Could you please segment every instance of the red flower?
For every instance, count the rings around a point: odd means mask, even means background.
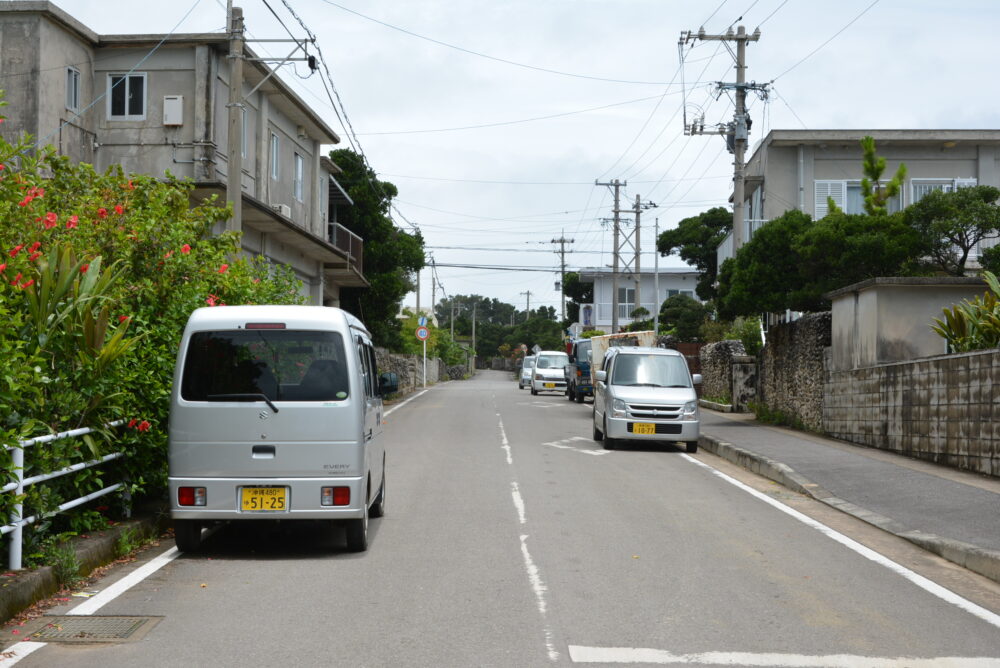
[[[152,424],[145,420],[144,420],[138,424],[137,428],[140,432],[144,432],[149,430]]]
[[[29,261],[33,261],[38,258],[41,254],[39,251],[36,251],[32,253],[28,256]]]
[[[227,264],[222,264],[218,271],[218,273],[222,274],[227,272],[229,265]]]
[[[129,320],[129,316],[121,315],[119,317],[119,323],[125,322],[125,321]]]
[[[188,244],[184,244],[181,248],[181,252],[184,254],[189,254],[191,250],[191,246]]]
[[[120,205],[115,205],[114,210],[116,214],[120,215],[124,213],[124,208]]]
[[[164,255],[164,259],[168,259],[173,255],[174,251],[170,250],[172,251],[169,251]]]
[[[211,307],[217,305],[217,301],[216,303],[217,297],[214,295],[210,294],[206,299],[206,304]]]
[[[19,204],[20,207],[24,207],[28,205],[32,200],[33,198],[30,196],[26,196]]]
[[[29,252],[33,252],[38,251],[41,245],[41,241],[35,241],[29,249]]]
[[[99,217],[101,218],[105,218],[108,214],[107,209],[100,207],[97,212]]]
[[[45,216],[47,223],[51,223],[53,226],[57,222],[57,218],[58,218],[56,213],[49,211]]]
[[[138,422],[136,418],[135,420],[134,418],[129,421],[128,426],[129,428],[133,428],[137,423]]]
[[[77,215],[72,215],[68,220],[66,227],[68,229],[72,229],[78,227],[78,220],[79,220]]]
[[[80,273],[87,273],[87,272],[89,268],[89,264],[83,264],[80,268]]]
[[[17,255],[24,247],[23,243],[15,247],[9,252],[9,256],[12,258],[17,256]]]
[[[7,266],[7,263],[0,263],[0,273],[4,272]]]
[[[34,279],[30,279],[24,283],[19,286],[19,288],[23,289],[29,287],[35,283]]]
[[[10,283],[12,285],[17,285],[21,278],[22,278],[22,274],[18,273]]]

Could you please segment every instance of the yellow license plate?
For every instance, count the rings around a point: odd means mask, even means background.
[[[555,383],[544,383],[544,387],[547,388],[555,388]]]
[[[649,423],[633,423],[633,434],[650,435],[655,435],[655,424]]]
[[[241,510],[246,511],[256,511],[269,512],[286,510],[287,487],[244,487],[241,491]]]

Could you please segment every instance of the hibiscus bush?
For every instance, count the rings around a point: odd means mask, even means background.
[[[0,384],[0,469],[12,480],[11,446],[21,439],[82,427],[96,428],[96,434],[32,446],[25,450],[25,477],[118,451],[126,452],[122,459],[26,488],[25,515],[47,513],[60,503],[95,491],[124,479],[130,495],[160,495],[166,484],[167,420],[175,354],[187,318],[196,307],[259,303],[302,304],[301,285],[289,268],[242,255],[238,233],[213,233],[229,217],[229,209],[212,200],[192,207],[190,182],[124,174],[116,167],[99,174],[88,164],[75,164],[49,150],[37,152],[25,141],[15,145],[0,139]],[[91,508],[37,523],[38,528],[49,533],[92,529],[104,520]],[[12,494],[0,495],[0,513],[8,513],[15,500]],[[104,499],[98,505],[112,515],[114,504]],[[120,427],[105,426],[119,420]]]

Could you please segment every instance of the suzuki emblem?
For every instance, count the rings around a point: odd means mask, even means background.
[[[266,411],[261,411],[259,414],[259,418],[262,420],[267,420],[270,414]]]

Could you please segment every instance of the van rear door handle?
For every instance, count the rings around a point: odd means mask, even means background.
[[[275,446],[271,445],[254,445],[252,448],[252,458],[257,459],[274,459],[276,453]]]

